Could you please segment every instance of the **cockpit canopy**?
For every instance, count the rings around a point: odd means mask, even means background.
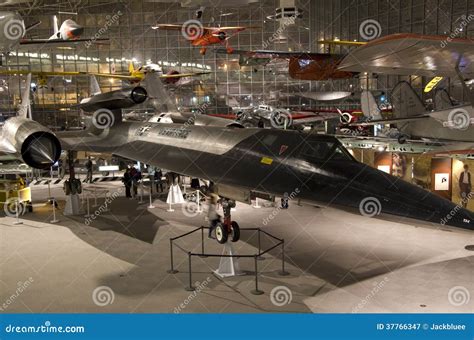
[[[301,156],[308,159],[310,161],[324,162],[329,160],[334,161],[355,161],[351,154],[338,142],[323,140],[307,140],[304,145],[302,149]]]

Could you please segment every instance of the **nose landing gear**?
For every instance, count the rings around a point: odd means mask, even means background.
[[[237,242],[240,238],[240,228],[237,222],[231,220],[231,209],[235,207],[236,205],[235,201],[223,198],[221,203],[223,208],[224,218],[223,222],[219,222],[215,230],[216,238],[219,243],[225,244],[228,240],[230,236],[232,242]]]

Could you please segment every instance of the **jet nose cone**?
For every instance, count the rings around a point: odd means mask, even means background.
[[[440,225],[449,225],[469,229],[474,229],[474,218],[473,213],[450,201],[401,179],[359,163],[346,171],[346,175],[349,171],[348,179],[353,181],[349,189],[344,191],[344,203],[358,208],[361,214],[368,216],[374,216],[381,213],[385,213],[407,217],[432,222]]]
[[[25,162],[26,163],[34,168],[47,169],[55,163],[59,158],[61,150],[59,142],[54,136],[47,134],[36,133],[29,137],[25,142],[22,148],[22,156]]]

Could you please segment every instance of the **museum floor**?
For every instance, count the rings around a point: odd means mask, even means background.
[[[43,203],[48,195],[47,186],[33,186],[35,212],[22,215],[23,224],[15,225],[13,217],[1,217],[0,222],[0,306],[4,312],[75,313],[213,312],[217,313],[248,312],[378,313],[383,312],[434,313],[465,313],[474,311],[474,298],[463,304],[456,303],[449,294],[460,286],[474,293],[474,253],[464,248],[474,244],[474,233],[456,228],[438,227],[411,221],[401,221],[397,218],[372,219],[340,210],[297,205],[291,201],[289,210],[276,210],[271,207],[254,208],[240,203],[232,217],[243,227],[259,227],[286,240],[287,269],[290,276],[280,276],[280,251],[276,249],[258,264],[261,271],[259,282],[263,295],[254,295],[253,259],[240,259],[240,267],[249,274],[223,279],[211,274],[218,266],[219,258],[193,258],[193,282],[200,282],[202,287],[195,293],[185,290],[188,278],[187,254],[175,251],[175,264],[180,273],[169,275],[170,259],[169,238],[186,232],[205,223],[203,214],[188,218],[177,205],[174,212],[168,212],[164,197],[154,199],[155,209],[148,209],[148,199],[144,204],[118,196],[111,204],[111,212],[102,214],[87,227],[82,216],[68,217],[58,214],[59,223],[51,225],[51,206]],[[249,232],[234,247],[239,254],[255,252],[256,236]],[[191,251],[200,248],[200,233],[179,242]],[[281,286],[285,287],[286,299],[282,304],[271,299],[271,290]],[[104,285],[111,296],[104,303],[98,302],[93,292]],[[60,210],[64,209],[64,196],[60,185],[52,187],[52,195],[58,197]],[[206,238],[207,250],[222,253],[222,246]],[[113,190],[119,188],[120,181],[98,185]],[[275,217],[269,224],[262,223],[272,213]]]

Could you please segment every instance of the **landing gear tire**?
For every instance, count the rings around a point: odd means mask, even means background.
[[[399,144],[405,144],[407,142],[408,136],[403,134],[399,136],[398,136],[397,140]]]
[[[219,223],[216,228],[215,231],[216,238],[217,240],[220,244],[224,244],[227,242],[228,238],[228,232],[227,228],[223,224]]]
[[[231,235],[232,237],[231,241],[234,242],[235,242],[239,241],[240,237],[240,228],[237,222],[233,221],[232,220],[231,227]]]

